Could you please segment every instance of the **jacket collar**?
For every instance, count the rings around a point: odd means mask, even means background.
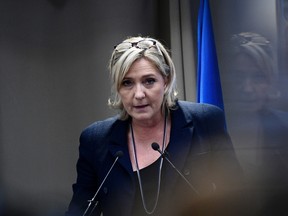
[[[193,118],[189,111],[187,113],[187,107],[186,102],[178,102],[177,109],[171,111],[171,119],[172,125],[170,134],[169,151],[169,158],[172,163],[180,170],[184,169],[185,162],[190,150],[191,139],[193,134]],[[116,120],[111,129],[109,144],[109,150],[112,155],[115,155],[117,151],[121,151],[124,153],[122,157],[120,157],[118,161],[127,171],[131,173],[133,172],[131,164],[129,155],[128,146],[127,133],[129,125],[129,120],[121,121],[123,120]],[[178,175],[171,166],[171,169],[167,169],[167,175],[171,176]],[[172,180],[176,178],[167,178]]]
[[[109,141],[108,147],[111,154],[114,155],[119,151],[123,151],[123,156],[120,157],[118,161],[127,171],[131,173],[133,172],[131,164],[130,159],[128,148],[128,140],[127,135],[129,124],[129,120],[125,120],[125,121],[117,119],[113,126],[112,125]]]

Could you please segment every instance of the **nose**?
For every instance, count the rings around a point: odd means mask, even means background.
[[[243,80],[241,84],[241,88],[243,92],[252,92],[254,87],[254,85],[251,79],[247,78]]]
[[[144,87],[140,84],[139,84],[135,86],[135,95],[134,95],[136,99],[140,100],[144,98],[145,98],[145,96]]]

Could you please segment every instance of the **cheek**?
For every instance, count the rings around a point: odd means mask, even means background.
[[[156,91],[155,91],[153,95],[154,101],[160,104],[162,104],[164,97],[165,90],[164,89],[160,89]]]
[[[266,98],[269,91],[269,86],[268,86],[264,84],[262,85],[256,86],[255,89],[259,98]]]
[[[120,90],[119,93],[119,95],[123,105],[125,108],[126,109],[132,104],[133,100],[133,96],[132,91],[125,90],[123,91]]]
[[[120,98],[123,103],[126,103],[127,99],[127,93],[124,91],[120,90],[118,93]]]

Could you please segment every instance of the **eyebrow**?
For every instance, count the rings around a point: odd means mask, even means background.
[[[140,78],[154,77],[156,77],[156,75],[154,74],[147,74],[143,76]],[[126,76],[122,79],[134,79],[132,77]]]

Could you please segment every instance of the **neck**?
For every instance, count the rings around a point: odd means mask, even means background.
[[[131,162],[134,170],[136,170],[136,165],[137,163],[140,169],[149,165],[155,161],[159,158],[159,153],[153,150],[151,146],[153,142],[159,143],[160,147],[163,149],[168,146],[170,135],[170,131],[171,123],[168,117],[166,122],[164,117],[158,122],[149,126],[140,124],[135,124],[135,121],[131,121],[131,128],[128,135],[129,137],[128,145]],[[137,147],[137,153],[135,152]],[[138,162],[136,161],[138,158]],[[163,141],[164,138],[164,143]]]
[[[153,121],[149,122],[149,124],[141,122],[133,121],[132,119],[131,125],[133,129],[134,134],[137,145],[141,145],[146,144],[150,146],[152,142],[157,142],[160,144],[162,144],[163,135],[164,131],[169,135],[170,131],[170,120],[168,116],[167,115],[167,119],[165,119],[166,117],[162,115],[157,121]]]
[[[163,125],[164,119],[165,119],[165,115],[161,114],[162,115],[158,115],[158,117],[148,120],[140,120],[132,119],[131,122],[134,128],[147,129],[153,128],[157,128],[159,125]]]
[[[145,122],[137,121],[133,121],[133,119],[131,123],[133,127],[133,129],[137,131],[137,130],[145,132],[143,131],[152,131],[159,128],[163,129],[164,121],[165,123],[164,117],[161,117],[160,119],[156,121],[155,120],[153,121]]]

